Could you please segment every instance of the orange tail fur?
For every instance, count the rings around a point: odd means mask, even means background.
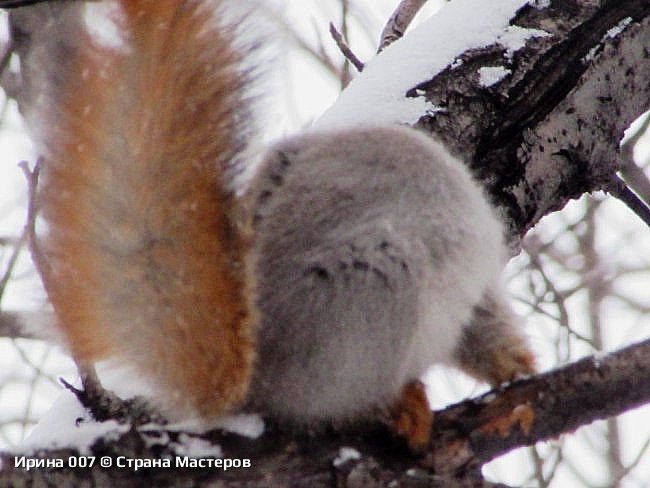
[[[46,97],[45,118],[40,136],[44,157],[44,184],[40,196],[48,231],[42,246],[48,263],[43,280],[74,355],[83,362],[113,357],[131,365],[151,381],[160,394],[163,407],[187,415],[187,408],[204,418],[211,418],[242,402],[249,383],[254,353],[254,318],[247,268],[248,245],[244,230],[233,217],[234,202],[224,174],[242,146],[243,105],[240,94],[246,78],[239,68],[239,53],[232,45],[230,32],[215,21],[214,9],[220,2],[192,0],[120,0],[116,23],[122,34],[122,43],[100,43],[90,38],[73,40],[71,62],[56,75],[51,96]]]

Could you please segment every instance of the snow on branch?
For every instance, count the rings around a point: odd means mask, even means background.
[[[543,216],[563,206],[570,199],[594,190],[611,188],[619,166],[622,131],[650,105],[650,11],[644,2],[625,0],[605,2],[564,1],[531,3],[521,0],[454,0],[427,22],[387,48],[369,64],[318,123],[318,127],[340,127],[347,124],[400,122],[415,125],[440,139],[475,172],[508,223],[513,246]],[[218,444],[225,458],[251,458],[250,470],[200,471],[205,485],[218,479],[221,486],[387,486],[391,484],[417,486],[490,486],[480,477],[480,465],[512,448],[533,443],[650,402],[650,344],[649,340],[602,358],[589,358],[437,412],[431,450],[422,458],[412,457],[382,430],[343,434],[329,432],[300,439],[269,429],[261,438],[253,440],[214,431],[200,440]],[[111,480],[99,467],[85,470],[32,470],[28,472],[12,469],[13,457],[4,457],[0,485],[20,484],[24,480],[74,484],[92,482],[99,486],[142,483],[161,484],[173,478],[175,485],[197,484],[197,470],[116,470]],[[133,427],[113,440],[104,437],[91,448],[94,454],[138,458],[175,458],[174,445],[184,433],[159,430],[157,440]],[[48,451],[43,457],[65,456],[72,451]]]
[[[552,7],[511,0],[487,3],[480,0],[455,0],[404,38],[396,41],[370,62],[317,123],[317,128],[368,123],[405,123],[419,127],[437,137],[470,166],[487,189],[508,224],[513,245],[545,215],[564,206],[568,200],[591,191],[610,188],[621,161],[619,146],[624,131],[650,104],[650,67],[645,46],[650,45],[650,13],[643,4],[634,0],[607,2],[604,6],[573,0],[553,3]]]
[[[226,459],[249,459],[251,464],[247,469],[203,470],[201,476],[203,483],[218,482],[224,487],[262,484],[268,487],[291,485],[317,487],[344,486],[384,487],[418,481],[417,486],[494,486],[482,480],[479,469],[482,464],[514,448],[553,438],[599,419],[615,415],[650,401],[650,339],[601,358],[589,357],[559,369],[505,386],[434,413],[434,431],[429,450],[421,457],[409,455],[381,428],[365,428],[364,432],[330,432],[304,437],[291,436],[269,429],[261,438],[253,439],[214,431],[203,436],[192,434],[194,442],[204,442]],[[36,482],[46,478],[50,483],[74,481],[75,486],[86,483],[96,486],[115,486],[116,481],[126,483],[163,482],[168,471],[160,469],[105,469],[98,465],[88,469],[41,469],[27,471],[14,467],[15,456],[3,456],[4,469],[0,474],[0,486],[11,486],[18,480]],[[119,456],[131,459],[169,459],[174,467],[182,456],[183,433],[162,427],[158,431],[150,425],[140,429],[132,428],[110,438],[99,439],[90,448],[90,455],[111,457],[116,465]],[[175,487],[197,479],[197,470],[173,470]],[[70,456],[73,450],[52,450],[33,457],[51,460]],[[106,481],[106,472],[111,472],[110,485]],[[354,484],[355,479],[364,479],[363,485]]]

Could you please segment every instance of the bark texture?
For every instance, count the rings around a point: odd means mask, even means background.
[[[421,117],[419,125],[434,133],[471,165],[477,177],[484,182],[495,202],[509,218],[511,239],[516,242],[545,215],[561,208],[570,200],[587,192],[612,189],[620,162],[619,146],[625,129],[650,106],[650,49],[650,2],[635,0],[607,1],[569,1],[555,2],[545,9],[529,5],[521,8],[510,25],[541,30],[551,34],[530,39],[522,49],[512,52],[498,44],[463,53],[458,61],[438,75],[414,88],[407,96],[424,96],[433,104],[446,110]],[[502,66],[512,72],[502,80],[489,87],[480,86],[479,67]]]
[[[555,437],[597,420],[613,416],[650,401],[650,339],[599,359],[589,357],[559,369],[518,382],[435,412],[433,433],[428,451],[420,456],[413,456],[380,426],[369,426],[358,432],[328,432],[300,438],[283,434],[270,427],[261,438],[251,439],[215,431],[199,437],[220,446],[225,459],[250,459],[250,468],[177,468],[176,459],[184,455],[179,447],[182,433],[161,429],[131,427],[127,432],[113,438],[98,439],[88,453],[96,458],[94,467],[82,469],[67,468],[68,458],[80,454],[71,450],[51,450],[35,454],[39,459],[48,460],[60,459],[64,469],[41,467],[29,470],[15,468],[17,454],[2,455],[3,469],[0,473],[0,486],[64,486],[66,481],[74,486],[143,486],[146,482],[158,486],[206,486],[235,487],[245,486],[276,487],[452,487],[501,486],[484,481],[479,470],[482,464],[515,448]],[[120,456],[131,459],[170,459],[171,468],[151,468],[115,467]],[[100,456],[110,456],[114,468],[106,469],[99,465]]]
[[[404,97],[423,97],[444,110],[422,115],[417,125],[435,134],[470,165],[504,215],[514,250],[520,238],[546,215],[588,191],[616,188],[619,163],[619,145],[624,129],[650,105],[650,1],[637,0],[566,0],[530,3],[519,10],[510,25],[544,30],[548,35],[531,38],[521,49],[510,51],[499,43],[465,52],[445,70],[411,88]],[[98,466],[85,469],[14,469],[14,455],[3,455],[0,486],[181,486],[349,487],[492,486],[481,478],[480,465],[514,448],[557,436],[598,419],[615,415],[650,401],[650,342],[646,341],[601,359],[588,358],[436,412],[431,448],[423,457],[412,456],[379,427],[361,433],[323,433],[305,438],[288,437],[271,429],[256,441],[213,431],[206,438],[220,445],[225,457],[251,459],[250,469],[103,469]],[[178,456],[172,447],[180,434],[163,430],[143,432],[134,427],[116,439],[99,439],[92,448],[92,455],[148,459]],[[482,86],[479,71],[483,67],[505,67],[510,73],[491,86]],[[67,458],[73,451],[50,451],[39,454],[45,459]],[[30,35],[24,35],[15,47],[28,58]],[[343,463],[342,447],[354,447],[353,456]],[[13,31],[20,31],[21,17],[14,17]]]

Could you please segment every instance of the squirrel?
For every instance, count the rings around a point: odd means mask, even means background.
[[[535,372],[535,360],[499,279],[506,257],[503,227],[484,192],[465,166],[437,141],[413,128],[390,125],[345,128],[335,131],[306,131],[271,146],[241,192],[234,183],[254,135],[249,132],[250,102],[242,93],[253,82],[246,64],[248,49],[237,43],[237,30],[220,15],[228,0],[112,0],[119,39],[101,41],[82,28],[59,49],[66,59],[50,60],[44,93],[32,104],[36,139],[43,161],[37,201],[46,227],[39,244],[45,265],[40,266],[44,285],[72,355],[84,365],[108,358],[129,366],[153,385],[155,405],[172,418],[196,417],[208,424],[228,412],[253,410],[294,428],[353,422],[387,411],[393,426],[415,449],[427,443],[431,414],[419,377],[434,363],[450,363],[493,385]]]

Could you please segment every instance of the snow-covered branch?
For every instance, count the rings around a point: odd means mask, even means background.
[[[508,225],[513,245],[544,216],[586,192],[612,188],[621,159],[619,145],[626,127],[650,106],[650,8],[639,0],[527,2],[523,0],[455,0],[424,24],[392,44],[372,61],[315,126],[339,128],[347,124],[399,122],[416,125],[441,140],[469,166],[488,191]],[[222,486],[390,486],[488,486],[479,474],[483,462],[520,445],[529,445],[650,401],[650,343],[646,342],[601,359],[587,359],[448,408],[436,414],[432,450],[420,459],[399,448],[382,428],[361,433],[324,433],[299,439],[270,429],[260,438],[252,440],[214,431],[200,441],[218,444],[224,457],[251,459],[250,470],[113,470],[110,478],[102,468],[61,471],[5,469],[0,476],[0,484],[47,479],[48,483],[92,481],[97,486],[156,484],[168,482],[172,472],[175,484],[206,485],[219,479]],[[182,434],[160,429],[157,440],[135,428],[123,429],[114,440],[100,439],[92,448],[92,454],[144,459],[175,459]],[[74,451],[47,451],[47,459],[65,458]],[[14,456],[4,458],[4,467],[12,467]]]
[[[564,206],[569,199],[610,186],[621,162],[619,147],[625,129],[650,106],[650,65],[646,46],[650,41],[650,11],[643,2],[628,0],[599,4],[579,1],[543,2],[549,6],[536,6],[524,1],[508,0],[488,3],[475,0],[455,0],[417,29],[395,43],[366,65],[365,69],[317,124],[322,127],[346,124],[394,122],[413,124],[431,133],[467,162],[485,185],[507,221],[513,244],[545,215]]]

